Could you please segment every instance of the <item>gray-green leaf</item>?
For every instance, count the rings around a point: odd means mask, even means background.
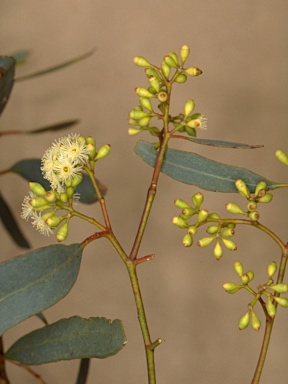
[[[61,320],[57,322],[34,331],[24,336],[14,343],[5,354],[6,359],[14,360],[27,365],[35,365],[63,360],[67,360],[83,358],[106,358],[116,354],[124,347],[127,341],[121,321],[117,319],[112,322],[105,318],[91,318],[85,319],[75,316],[70,318]]]

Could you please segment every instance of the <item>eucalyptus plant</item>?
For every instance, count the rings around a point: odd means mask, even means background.
[[[232,201],[227,203],[228,216],[204,209],[204,193],[196,191],[189,202],[179,198],[174,201],[180,211],[179,216],[173,217],[172,222],[185,232],[181,243],[187,248],[196,243],[195,238],[199,247],[212,246],[215,259],[220,260],[226,251],[236,251],[237,247],[233,237],[237,228],[246,225],[262,231],[275,241],[279,248],[279,261],[271,260],[267,269],[267,279],[257,288],[253,288],[254,270],[246,271],[240,261],[234,262],[234,269],[238,277],[237,282],[226,282],[223,287],[227,293],[232,294],[245,289],[252,297],[248,304],[248,308],[239,321],[239,329],[244,330],[250,324],[257,332],[262,325],[255,306],[258,302],[266,318],[263,342],[252,383],[259,383],[278,306],[288,307],[288,298],[282,296],[288,289],[284,279],[288,252],[286,243],[260,221],[261,205],[271,202],[273,196],[271,191],[288,185],[271,181],[246,169],[217,162],[192,152],[179,151],[170,147],[174,140],[183,140],[202,145],[244,149],[253,149],[261,146],[197,138],[197,133],[207,128],[207,119],[202,113],[195,111],[195,102],[192,98],[186,101],[181,112],[176,115],[171,114],[171,97],[174,86],[185,83],[188,77],[197,78],[202,72],[198,67],[186,65],[190,50],[188,46],[183,45],[178,56],[175,52],[169,52],[158,67],[140,55],[133,60],[137,66],[144,68],[148,83],[147,87],[137,87],[135,91],[138,98],[137,106],[130,112],[128,133],[131,137],[147,131],[152,137],[152,142],[138,141],[135,148],[136,154],[152,167],[152,175],[137,232],[130,250],[125,250],[120,241],[114,233],[114,224],[111,220],[104,196],[105,189],[95,176],[102,163],[111,152],[110,145],[104,143],[98,144],[98,138],[72,133],[57,139],[48,147],[41,160],[22,160],[14,166],[18,173],[29,180],[29,190],[23,202],[21,217],[30,222],[44,236],[56,236],[57,244],[35,250],[0,264],[0,279],[3,287],[0,293],[0,335],[17,324],[35,315],[44,321],[44,326],[23,336],[2,353],[0,368],[3,383],[9,383],[5,368],[5,361],[18,364],[23,367],[71,359],[81,359],[79,374],[76,380],[78,384],[87,382],[89,359],[110,357],[121,351],[127,341],[121,320],[109,320],[99,316],[87,319],[76,316],[49,324],[42,312],[62,299],[71,289],[77,278],[83,253],[88,245],[93,246],[94,242],[106,237],[125,265],[133,294],[146,355],[148,384],[156,384],[155,350],[162,342],[161,338],[151,338],[138,276],[138,266],[152,259],[154,255],[138,256],[156,194],[161,172],[180,182],[199,187],[203,190],[240,194],[245,201],[242,208]],[[69,236],[69,227],[74,220],[83,220],[91,225],[91,232],[86,235],[81,243],[62,244]],[[99,202],[102,213],[98,216],[88,216],[81,211],[79,200],[86,203]],[[275,156],[288,166],[288,156],[280,149]],[[44,379],[28,368],[39,382],[44,383]],[[207,234],[198,236],[205,227]],[[135,374],[135,381],[144,381]]]

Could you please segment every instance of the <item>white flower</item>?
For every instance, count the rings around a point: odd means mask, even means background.
[[[54,233],[53,232],[51,228],[46,223],[43,219],[40,212],[39,214],[35,213],[32,218],[32,225],[35,226],[38,231],[42,234],[46,236],[51,236],[49,235]]]
[[[22,209],[21,218],[22,218],[27,221],[28,221],[29,218],[35,215],[35,213],[31,204],[30,205],[30,200],[36,197],[37,195],[30,191],[29,190],[29,195],[24,197],[24,199],[22,205]]]
[[[68,136],[63,138],[63,144],[64,144],[61,148],[62,153],[66,153],[67,157],[68,157],[79,163],[84,163],[89,160],[88,156],[88,153],[87,146],[84,142],[80,141],[80,143],[78,140],[79,134],[69,134]]]

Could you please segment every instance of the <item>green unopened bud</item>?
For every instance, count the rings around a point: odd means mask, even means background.
[[[57,234],[56,237],[58,242],[62,242],[63,241],[67,238],[68,234],[68,222],[66,221],[64,225],[60,227],[58,231],[57,230]]]
[[[207,210],[205,209],[203,209],[199,211],[198,218],[198,222],[200,223],[206,220],[209,214]]]
[[[67,203],[69,199],[68,198],[67,194],[65,193],[61,193],[60,196],[60,201],[64,203]]]
[[[211,236],[213,237],[207,237],[201,238],[198,242],[198,246],[203,247],[205,247],[209,245],[215,238],[215,236]]]
[[[56,210],[51,210],[53,211],[47,212],[41,216],[44,221],[46,222],[46,220],[54,215],[55,211]]]
[[[196,67],[191,67],[186,69],[185,68],[185,73],[189,75],[190,76],[198,76],[202,74],[202,70]]]
[[[61,223],[62,219],[60,217],[56,216],[52,216],[48,218],[47,217],[46,221],[45,221],[47,225],[51,228],[55,228]]]
[[[252,211],[256,211],[257,207],[257,203],[256,203],[252,201],[248,203],[247,206],[247,210],[251,212]]]
[[[187,208],[191,208],[184,200],[180,199],[176,199],[174,202],[175,206],[178,208],[182,209]]]
[[[201,119],[193,119],[186,123],[187,126],[191,128],[200,128],[202,127],[202,123]]]
[[[134,59],[134,63],[138,66],[143,67],[150,67],[151,65],[144,57],[140,56],[136,56]]]
[[[142,132],[142,129],[133,128],[129,128],[128,130],[128,134],[131,136],[137,135],[138,134]]]
[[[73,198],[75,191],[74,187],[70,186],[68,187],[66,187],[66,193],[69,199]]]
[[[178,66],[179,63],[178,57],[177,54],[175,52],[169,52],[168,56],[170,56]]]
[[[276,273],[277,269],[277,265],[275,261],[274,261],[269,264],[267,269],[268,275],[270,278]]]
[[[180,50],[180,55],[182,62],[182,64],[183,66],[186,61],[188,57],[190,52],[190,48],[186,45],[183,45]]]
[[[287,308],[288,306],[288,299],[286,298],[278,297],[274,297],[274,300],[281,306]]]
[[[174,59],[170,56],[165,56],[164,58],[164,62],[170,67],[172,67],[177,68],[178,66]]]
[[[83,177],[82,173],[77,173],[73,178],[71,181],[71,187],[75,188],[82,182],[83,178]]]
[[[242,214],[246,215],[246,213],[236,204],[232,203],[228,203],[227,205],[226,203],[226,208],[228,212],[235,214]]]
[[[149,92],[154,95],[154,98],[157,93],[157,91],[155,90],[156,89],[151,86],[149,86],[148,89]]]
[[[90,144],[94,145],[96,148],[96,140],[92,137],[90,136],[86,138],[86,143],[87,145]]]
[[[192,217],[196,212],[193,208],[189,207],[187,207],[182,210],[182,214],[186,220],[187,219],[188,219]]]
[[[232,282],[228,282],[228,283],[223,284],[223,287],[227,293],[232,294],[236,293],[240,289],[243,287]]]
[[[273,197],[274,196],[270,193],[266,193],[264,196],[257,198],[257,202],[264,203],[270,203],[272,201]]]
[[[193,240],[192,236],[188,233],[183,237],[182,243],[185,247],[189,247],[192,246],[193,242]]]
[[[252,211],[254,212],[249,212],[249,215],[248,213],[249,218],[253,221],[258,221],[260,217],[260,215],[258,211]]]
[[[134,110],[136,109],[132,110],[129,114],[130,118],[134,120],[139,120],[143,118],[144,117],[151,116],[148,113],[140,110]]]
[[[189,136],[196,137],[197,135],[196,130],[193,128],[191,128],[187,126],[185,126],[185,130]]]
[[[200,207],[204,201],[204,197],[202,193],[199,192],[195,194],[192,197],[192,201],[194,205],[196,208],[200,208]]]
[[[236,179],[235,185],[238,191],[241,196],[248,199],[250,196],[250,192],[246,184],[243,180],[238,179],[237,181]]]
[[[154,77],[150,77],[149,79],[150,85],[154,88],[156,92],[159,92],[160,90],[160,83],[158,79],[159,78],[157,78],[153,76]]]
[[[145,73],[148,78],[152,77],[156,77],[160,80],[161,78],[156,70],[152,68],[146,68],[145,71]]]
[[[86,145],[86,141],[85,137],[81,136],[79,136],[77,137],[77,141],[79,144],[83,144]]]
[[[249,278],[249,282],[251,282],[254,278],[254,272],[251,270],[250,270],[246,272],[246,274]]]
[[[98,160],[105,157],[110,154],[111,148],[109,144],[107,144],[102,146],[99,149],[95,158],[95,160]]]
[[[163,91],[159,93],[157,97],[160,102],[162,103],[167,101],[168,97],[167,93]]]
[[[222,247],[221,246],[218,240],[216,240],[216,243],[213,251],[214,257],[218,260],[222,257],[223,253]]]
[[[250,320],[250,316],[249,311],[240,319],[238,324],[239,330],[243,330],[243,329],[247,328],[247,327],[249,324]]]
[[[188,228],[189,226],[186,220],[181,218],[182,217],[175,217],[172,219],[172,223],[179,227],[183,229],[184,228]]]
[[[275,317],[276,313],[276,308],[274,304],[273,305],[272,301],[270,297],[268,297],[267,307],[267,311],[270,317],[273,318]]]
[[[238,275],[240,278],[243,274],[243,269],[244,271],[242,263],[240,261],[236,261],[234,264],[234,269],[235,271]]]
[[[154,97],[154,94],[153,94],[147,90],[148,89],[141,87],[139,87],[135,89],[136,93],[139,97],[146,97],[150,98]]]
[[[43,198],[39,197],[34,197],[36,198],[33,198],[29,201],[30,205],[34,208],[41,208],[47,205],[47,200]]]
[[[230,250],[237,250],[237,246],[235,242],[234,241],[222,238],[221,238],[226,248]]]
[[[52,203],[56,202],[57,201],[59,197],[58,193],[54,190],[50,191],[48,191],[45,196],[45,197],[47,201],[47,202]]]
[[[187,80],[187,76],[185,74],[181,73],[173,80],[176,82],[181,84],[186,82]]]
[[[92,143],[88,143],[86,149],[87,147],[88,156],[90,160],[93,160],[96,154],[96,146]]]
[[[208,226],[206,230],[207,233],[211,235],[216,234],[218,231],[219,233],[219,227],[214,225],[210,226]]]
[[[31,191],[37,195],[43,196],[46,195],[46,191],[42,186],[41,184],[34,182],[30,182],[29,185]]]
[[[147,127],[149,124],[152,117],[150,116],[146,116],[148,117],[143,117],[142,119],[138,120],[137,125],[139,125],[141,127]]]
[[[195,103],[194,100],[191,99],[187,101],[186,102],[184,106],[184,113],[185,117],[189,116],[191,114],[195,107]]]
[[[288,165],[288,158],[287,154],[283,151],[281,150],[277,150],[275,154],[277,159],[281,162],[285,164],[286,165]]]
[[[259,330],[261,326],[261,322],[259,318],[257,316],[253,310],[252,311],[251,320],[251,324],[254,330],[258,331]]]
[[[188,228],[188,233],[193,236],[197,233],[197,227],[194,225],[190,226]]]
[[[170,71],[171,71],[171,67],[166,64],[164,60],[161,65],[161,69],[163,74],[166,79],[169,79]]]
[[[241,279],[241,281],[243,285],[247,285],[249,282],[249,276],[247,274],[243,274],[240,279]]]
[[[262,180],[264,181],[259,182],[256,187],[255,192],[255,197],[259,197],[258,196],[260,192],[260,197],[264,195],[266,192],[266,190],[267,186],[266,181]],[[261,192],[262,191],[264,192]]]
[[[153,110],[151,102],[149,98],[145,97],[140,97],[139,100],[142,106],[147,109],[151,112]]]
[[[215,219],[220,219],[220,216],[216,213],[212,212],[214,213],[209,214],[208,217],[208,218]]]
[[[221,234],[221,236],[230,237],[232,237],[235,233],[234,229],[230,228],[227,228],[223,230]]]
[[[288,285],[283,283],[281,283],[271,286],[268,287],[279,293],[284,293],[288,292]]]

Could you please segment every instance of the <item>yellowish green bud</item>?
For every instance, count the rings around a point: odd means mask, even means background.
[[[147,109],[151,112],[153,110],[151,102],[149,98],[145,97],[140,97],[139,100],[142,106]]]
[[[267,307],[267,311],[270,317],[273,318],[275,317],[276,313],[276,308],[274,304],[273,305],[272,301],[270,297],[268,297]]]
[[[160,83],[158,79],[159,78],[157,78],[153,76],[154,77],[150,77],[149,79],[150,85],[154,88],[156,92],[159,92],[160,90]]]
[[[102,146],[99,149],[95,158],[95,160],[98,160],[105,157],[110,154],[111,148],[109,144],[107,144]]]
[[[191,218],[196,212],[193,208],[189,207],[187,207],[182,210],[182,214],[184,215],[186,219]]]
[[[230,228],[227,228],[223,230],[221,234],[221,236],[230,237],[232,237],[235,233],[234,229]]]
[[[191,67],[186,69],[185,68],[185,73],[189,75],[190,76],[198,76],[202,74],[202,70],[196,67]]]
[[[249,278],[249,282],[251,282],[254,278],[254,272],[251,270],[250,270],[246,272],[246,274]]]
[[[75,188],[82,182],[83,178],[83,177],[82,173],[79,173],[75,175],[71,181],[71,187],[74,187]]]
[[[74,187],[70,186],[68,187],[66,187],[66,193],[69,199],[73,198],[75,190]]]
[[[47,202],[52,203],[56,202],[57,201],[59,197],[58,193],[54,190],[50,191],[48,191],[45,196],[45,197],[47,201]]]
[[[277,269],[277,265],[275,261],[271,262],[268,266],[268,270],[267,268],[268,275],[270,278],[276,273]]]
[[[177,68],[178,66],[177,64],[171,56],[165,56],[164,58],[164,62],[170,67],[172,67]]]
[[[96,146],[96,142],[94,138],[90,136],[86,138],[86,144],[89,145],[87,144],[91,144],[95,146]]]
[[[136,109],[132,110],[129,114],[130,118],[134,120],[138,120],[143,118],[144,117],[150,116],[149,115],[148,113],[141,110],[134,110]]]
[[[182,209],[187,208],[191,208],[184,200],[180,199],[176,199],[174,202],[175,206],[178,208]]]
[[[237,250],[237,246],[235,242],[234,241],[222,238],[221,238],[226,248],[230,250]]]
[[[216,242],[213,253],[215,258],[218,260],[222,257],[223,253],[222,247],[221,246],[218,240],[216,240]]]
[[[57,230],[57,234],[56,237],[58,242],[62,242],[63,241],[67,238],[68,234],[68,222],[66,221],[64,225],[60,227],[58,231]]]
[[[184,106],[184,113],[185,117],[189,116],[191,114],[195,107],[195,103],[194,100],[191,99],[187,101],[186,102]]]
[[[256,211],[257,207],[257,203],[256,203],[252,201],[248,203],[247,206],[247,210],[251,212],[252,211]]]
[[[234,264],[234,269],[235,271],[238,275],[240,278],[243,274],[243,270],[244,271],[242,263],[240,261],[236,261]]]
[[[243,329],[247,328],[247,327],[249,324],[250,320],[250,316],[249,311],[240,319],[238,324],[239,330],[243,330]]]
[[[80,144],[86,144],[86,140],[85,137],[81,136],[80,135],[77,139],[77,142]]]
[[[264,191],[261,194],[262,197],[266,192],[266,190],[267,186],[266,181],[262,180],[264,181],[259,182],[256,187],[255,192],[256,193],[254,193],[257,198],[258,196],[260,192],[260,191]]]
[[[200,128],[202,127],[202,123],[201,119],[193,119],[186,123],[187,126],[191,128]]]
[[[277,159],[281,162],[285,164],[286,165],[288,165],[288,158],[287,154],[283,151],[281,150],[277,150],[275,154]]]
[[[159,75],[159,74],[155,69],[151,68],[146,68],[145,71],[145,73],[148,78],[153,77],[157,77],[160,81],[161,77]]]
[[[128,134],[131,136],[137,135],[138,134],[142,132],[142,129],[133,128],[129,128],[128,130]]]
[[[212,235],[216,234],[219,230],[219,227],[214,225],[210,226],[208,226],[206,230],[207,233],[211,235]]]
[[[179,63],[178,57],[177,54],[175,52],[169,52],[168,56],[170,56],[178,66]]]
[[[278,293],[284,293],[288,292],[288,285],[283,283],[281,283],[271,286],[268,287],[270,288],[277,292]]]
[[[136,56],[134,59],[134,63],[138,66],[143,67],[150,67],[151,65],[144,57],[140,56]]]
[[[193,236],[197,233],[197,227],[194,225],[190,226],[188,228],[188,233]]]
[[[242,284],[247,285],[249,282],[249,276],[247,274],[243,274],[240,279],[241,279]]]
[[[154,97],[154,94],[150,92],[145,88],[141,87],[139,87],[135,89],[136,93],[139,97],[146,97],[150,98]]]
[[[190,52],[190,48],[186,45],[183,45],[180,50],[180,55],[182,62],[183,66],[186,61],[188,57]]]
[[[42,215],[42,219],[45,221],[49,218],[53,216],[55,212],[55,210],[48,212]]]
[[[192,236],[188,233],[183,237],[182,243],[185,247],[189,247],[192,246],[193,242],[193,240]]]
[[[163,91],[159,93],[157,97],[160,102],[162,103],[167,101],[168,97],[167,93]]]
[[[220,216],[216,213],[212,213],[208,215],[209,218],[214,219],[220,219]]]
[[[251,324],[254,330],[258,331],[259,330],[261,326],[261,322],[259,318],[257,316],[253,310],[252,309],[251,320]]]
[[[176,82],[181,84],[186,82],[187,81],[187,77],[184,73],[180,73],[174,80]]]
[[[243,180],[238,179],[237,181],[236,179],[235,185],[240,195],[245,198],[249,199],[250,195],[250,192],[246,184]]]
[[[270,203],[272,201],[273,197],[274,196],[270,193],[266,193],[264,196],[257,198],[257,202],[264,203]]]
[[[288,299],[286,298],[278,297],[274,297],[274,300],[281,306],[287,308],[288,306]]]
[[[207,210],[205,209],[203,209],[199,211],[198,217],[198,221],[199,223],[205,221],[207,218],[209,214]]]
[[[161,69],[163,74],[166,79],[169,79],[170,71],[171,71],[171,67],[166,64],[164,60],[161,65]]]
[[[215,238],[215,236],[211,236],[213,237],[207,237],[201,238],[198,242],[198,246],[203,247],[205,247],[209,245]]]
[[[252,211],[254,212],[249,212],[249,215],[248,213],[249,218],[253,221],[258,221],[260,217],[260,215],[258,211]]]
[[[43,187],[43,186],[38,183],[34,182],[30,182],[29,185],[31,191],[37,195],[43,196],[46,195],[46,191]]]
[[[34,197],[36,198],[33,198],[29,201],[30,205],[34,208],[41,208],[47,205],[47,200],[43,198],[39,197]]]
[[[191,128],[187,126],[185,126],[185,130],[189,136],[196,137],[197,135],[196,130],[193,128]]]
[[[52,216],[48,218],[47,217],[46,221],[45,221],[47,225],[51,228],[55,228],[61,223],[62,219],[60,217],[56,216]]]
[[[228,203],[227,205],[226,203],[226,208],[228,212],[235,214],[242,214],[246,215],[246,213],[236,204],[232,203]]]
[[[243,287],[232,282],[228,282],[224,284],[223,283],[223,287],[227,293],[232,294],[236,293],[240,289]]]
[[[60,196],[60,201],[64,203],[67,203],[68,201],[68,195],[65,193],[61,193]]]
[[[93,160],[96,154],[96,146],[92,143],[88,143],[86,149],[87,147],[88,155],[90,160]]]
[[[148,117],[144,117],[139,120],[138,119],[137,125],[139,125],[141,127],[147,127],[149,124],[152,117],[150,116],[146,116]]]
[[[202,193],[199,192],[195,194],[192,197],[192,201],[194,205],[196,208],[200,208],[200,207],[204,201],[204,197]]]
[[[189,226],[186,220],[179,217],[175,217],[172,219],[172,223],[179,227],[183,229],[184,228],[188,228]]]

